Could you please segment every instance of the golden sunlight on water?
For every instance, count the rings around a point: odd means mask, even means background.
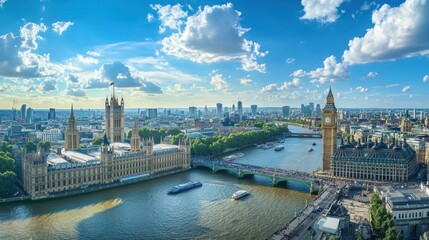
[[[55,239],[76,239],[78,236],[78,232],[77,227],[80,222],[93,216],[98,213],[100,213],[118,206],[122,203],[122,199],[118,198],[110,200],[91,205],[84,206],[84,207],[45,214],[26,218],[0,222],[0,231],[5,239],[37,239],[44,238],[41,236],[46,236],[46,229],[50,229],[50,238]]]

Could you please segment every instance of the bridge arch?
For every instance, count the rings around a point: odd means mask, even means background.
[[[213,167],[212,167],[205,165],[195,165],[192,167],[197,168],[204,169],[208,169],[212,171],[213,171]]]
[[[239,174],[237,170],[229,168],[216,168],[215,166],[215,170],[214,168],[213,173],[224,172],[232,173],[238,176],[239,176]]]

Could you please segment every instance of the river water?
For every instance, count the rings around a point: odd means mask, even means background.
[[[290,189],[271,187],[271,179],[258,176],[239,180],[234,174],[221,173],[213,174],[207,169],[194,169],[187,172],[113,189],[71,197],[43,201],[5,204],[0,205],[0,239],[199,239],[264,239],[286,223],[314,197],[306,192],[307,187],[297,183],[287,184]],[[272,149],[265,150],[250,148],[243,150],[246,156],[235,161],[242,163],[263,166],[312,172],[321,166],[321,139],[310,139],[290,138],[285,141],[285,150],[276,152]],[[166,195],[171,186],[197,179],[203,183],[202,187],[175,195]],[[231,195],[240,188],[252,193],[248,197],[237,201],[231,200]],[[302,131],[301,128],[291,126],[290,130],[294,132]],[[306,152],[309,147],[314,148],[313,152]],[[317,146],[311,146],[314,141]]]

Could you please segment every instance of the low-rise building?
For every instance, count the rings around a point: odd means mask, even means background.
[[[417,238],[425,232],[429,230],[429,186],[421,183],[419,187],[415,186],[381,186],[374,188],[380,195],[386,206],[387,211],[392,214],[395,225],[395,230],[402,233],[405,239],[413,239]]]

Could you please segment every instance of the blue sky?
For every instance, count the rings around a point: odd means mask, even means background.
[[[126,106],[136,108],[163,107],[214,106],[218,101],[229,107],[241,99],[245,108],[255,103],[259,106],[298,106],[302,103],[314,102],[324,104],[327,90],[331,84],[338,107],[427,108],[429,101],[428,87],[429,83],[429,6],[428,0],[384,1],[338,0],[266,1],[133,1],[69,1],[34,1],[0,0],[0,108],[11,108],[13,99],[34,108],[68,108],[72,102],[77,108],[102,108],[106,95],[110,94],[109,83],[114,81],[117,94],[124,97]]]

